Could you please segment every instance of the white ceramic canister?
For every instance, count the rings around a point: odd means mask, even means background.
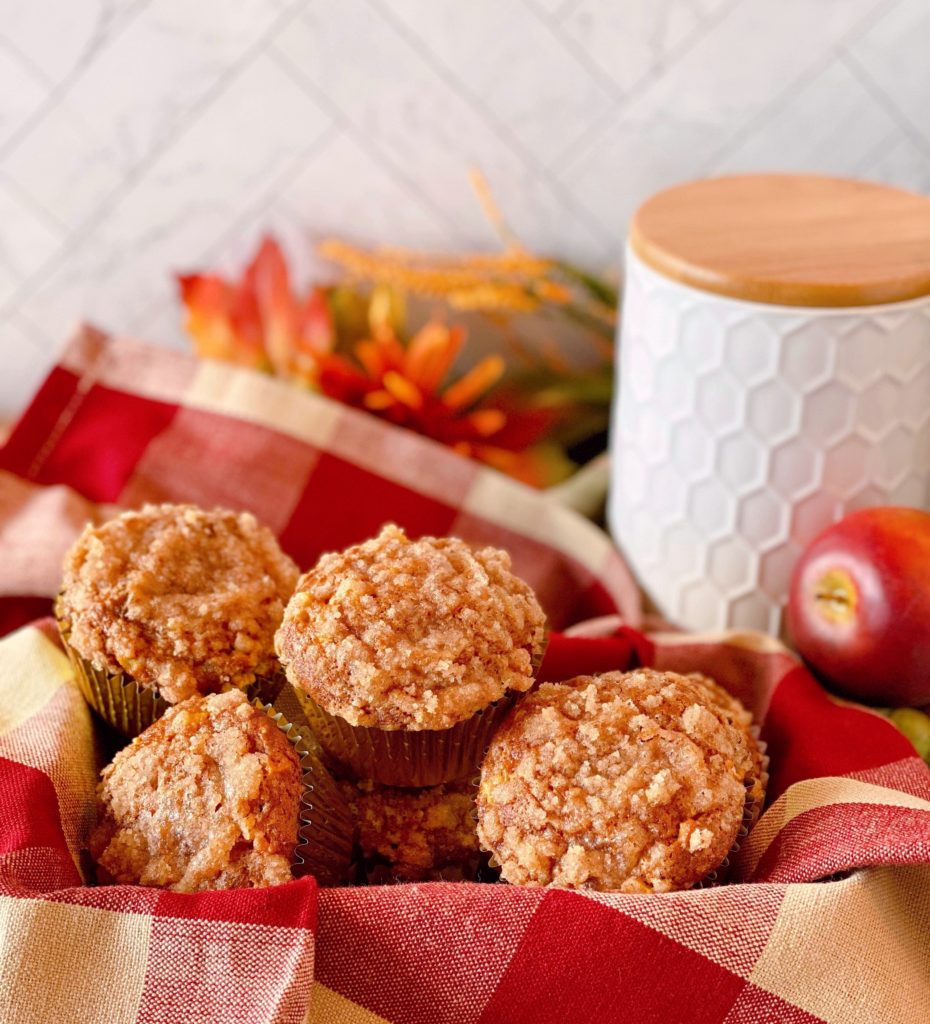
[[[854,508],[884,504],[927,506],[930,501],[930,199],[895,190],[836,179],[778,175],[715,179],[663,192],[641,208],[634,221],[627,257],[612,438],[612,474],[608,513],[610,528],[637,577],[663,616],[689,629],[754,628],[778,634],[792,568],[801,550],[820,530]]]

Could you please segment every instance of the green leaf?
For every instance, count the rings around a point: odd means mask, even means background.
[[[554,265],[562,274],[582,287],[593,297],[602,303],[615,309],[619,303],[619,289],[606,280],[571,263],[557,260]]]

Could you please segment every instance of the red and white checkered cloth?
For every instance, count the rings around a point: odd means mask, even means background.
[[[274,889],[184,895],[130,887],[85,887],[82,850],[92,819],[97,763],[92,723],[47,618],[0,641],[0,1020],[5,1024],[161,1022],[295,1022],[434,1024],[741,1021],[923,1022],[930,1013],[930,774],[906,740],[880,716],[829,697],[777,642],[755,634],[642,636],[627,625],[598,638],[555,635],[543,669],[548,678],[637,664],[707,672],[732,689],[762,718],[771,758],[770,805],[734,861],[733,885],[665,895],[616,895],[449,883],[319,891],[311,878]],[[249,508],[271,525],[303,567],[321,551],[362,539],[390,518],[419,533],[454,533],[511,549],[518,571],[535,585],[558,628],[617,611],[635,625],[639,612],[635,589],[621,560],[597,530],[544,498],[421,439],[273,380],[87,332],[70,346],[0,454],[0,626],[4,632],[45,614],[58,582],[61,555],[85,519],[148,500],[187,500]]]

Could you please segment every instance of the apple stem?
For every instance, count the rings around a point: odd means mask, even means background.
[[[857,603],[857,590],[852,578],[844,570],[830,569],[815,581],[814,590],[814,600],[822,615],[831,621],[839,623],[847,623],[853,619]]]

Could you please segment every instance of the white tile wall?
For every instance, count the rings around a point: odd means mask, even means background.
[[[239,0],[0,0],[0,418],[21,406],[72,325],[82,317],[170,345],[184,345],[171,274],[205,263],[237,267],[269,227],[285,240],[299,277],[325,272],[313,255],[313,240],[334,232],[365,240],[452,249],[494,242],[466,178],[472,165],[484,170],[515,229],[532,245],[597,265],[617,262],[630,212],[652,191],[687,177],[723,171],[774,168],[851,173],[930,192],[930,3],[925,0],[512,0]]]

